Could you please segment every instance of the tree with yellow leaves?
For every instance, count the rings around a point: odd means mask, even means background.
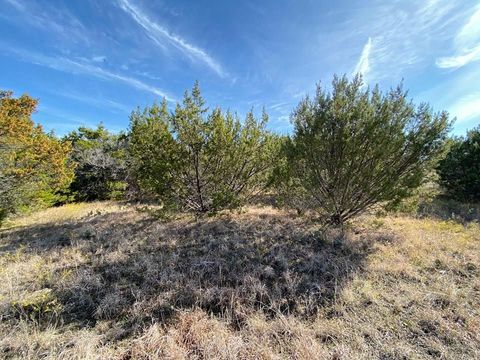
[[[36,207],[47,206],[59,201],[60,195],[73,179],[73,164],[69,163],[68,158],[71,148],[69,143],[63,143],[51,134],[45,133],[41,126],[34,123],[30,116],[36,111],[38,101],[25,94],[15,99],[11,91],[0,91],[0,223],[8,214],[17,212],[29,207]]]

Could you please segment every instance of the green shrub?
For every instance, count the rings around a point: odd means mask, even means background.
[[[435,170],[425,175],[421,185],[417,188],[413,189],[408,197],[402,199],[401,201],[388,203],[385,210],[401,213],[415,215],[421,215],[424,209],[432,205],[442,193],[439,183],[439,177]]]
[[[266,131],[267,116],[264,112],[261,121],[256,120],[252,112],[248,113],[243,124],[236,115],[217,108],[208,114],[197,82],[191,93],[186,92],[182,104],[178,104],[173,114],[168,113],[166,101],[161,106],[155,105],[142,111],[138,110],[131,115],[129,153],[132,160],[132,168],[137,178],[140,188],[153,194],[168,207],[193,211],[199,213],[214,212],[221,209],[237,207],[266,186],[269,172],[272,166],[275,144],[274,137]]]
[[[69,190],[74,199],[78,201],[85,201],[118,199],[122,197],[126,187],[125,176],[126,171],[125,156],[126,140],[124,135],[119,135],[113,134],[107,131],[104,126],[100,124],[96,129],[92,129],[85,127],[81,127],[65,136],[63,140],[72,144],[72,152],[70,156],[70,161],[76,164],[74,179],[70,186]]]
[[[440,177],[440,182],[450,196],[458,200],[465,201],[480,201],[480,126],[469,132],[466,137],[454,139],[448,152],[445,158],[439,162],[438,170]]]
[[[161,105],[155,104],[150,107],[146,107],[142,112],[139,108],[131,114],[130,121],[130,128],[128,136],[128,151],[130,178],[134,180],[132,188],[138,187],[142,191],[142,196],[151,195],[159,198],[171,208],[174,204],[175,194],[178,190],[178,181],[175,177],[180,168],[179,150],[176,142],[169,129],[170,123],[170,117],[165,100]]]
[[[372,90],[363,88],[361,77],[351,80],[335,77],[332,83],[332,92],[328,93],[318,86],[315,98],[305,98],[293,112],[294,135],[285,143],[286,165],[282,171],[284,192],[307,208],[312,208],[322,211],[331,223],[341,223],[379,202],[397,202],[411,194],[412,190],[419,186],[443,148],[449,127],[447,113],[433,114],[426,103],[416,107],[407,99],[407,94],[400,86],[384,94],[376,87]]]

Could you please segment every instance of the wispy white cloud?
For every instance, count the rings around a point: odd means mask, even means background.
[[[88,32],[81,22],[63,6],[55,5],[49,5],[48,2],[43,2],[41,6],[33,2],[26,2],[22,0],[4,0],[11,6],[17,10],[17,14],[21,14],[21,25],[28,24],[37,28],[51,33],[64,40],[68,40],[69,43],[76,42],[84,44],[90,44],[90,39],[85,34]],[[8,20],[15,21],[9,17]]]
[[[206,65],[221,77],[224,78],[228,76],[221,65],[204,50],[188,42],[181,37],[168,31],[167,29],[151,19],[140,9],[128,0],[119,0],[120,7],[134,19],[136,23],[143,28],[150,39],[156,44],[165,50],[165,40],[174,46],[191,59],[195,59]]]
[[[17,0],[6,0],[6,2],[10,4],[10,5],[14,7],[18,10],[23,11],[25,10],[25,6],[20,2]]]
[[[440,43],[451,37],[451,27],[465,11],[464,6],[456,2],[443,0],[407,1],[393,2],[378,1],[357,11],[354,17],[345,22],[345,34],[340,34],[344,41],[357,42],[361,38],[369,37],[369,41],[364,45],[362,53],[355,63],[355,71],[361,73],[368,74],[368,82],[397,81],[404,77],[412,71],[419,72],[431,64],[432,60],[432,55]],[[351,50],[348,54],[353,57]]]
[[[42,122],[42,124],[47,131],[53,131],[58,136],[62,136],[66,135],[70,132],[77,129],[81,126],[92,128],[96,128],[101,123],[105,120],[97,116],[92,119],[92,115],[83,116],[51,106],[41,103],[38,107],[38,111],[35,115],[36,118]],[[108,130],[117,134],[125,128],[114,123],[106,123]]]
[[[147,78],[153,80],[162,80],[162,78],[151,73],[146,71],[133,70],[133,73],[142,77]]]
[[[450,109],[450,112],[452,115],[457,117],[457,122],[459,123],[466,122],[473,119],[478,118],[480,119],[480,91],[472,94],[465,96],[452,105]]]
[[[480,45],[472,49],[461,51],[461,54],[456,55],[448,57],[443,57],[436,59],[435,63],[436,63],[437,67],[442,68],[449,68],[456,69],[464,66],[472,62],[480,60]]]
[[[107,58],[106,56],[99,55],[97,56],[93,56],[92,59],[93,62],[100,63],[104,62],[108,59]]]
[[[480,4],[464,24],[455,37],[454,42],[454,55],[447,57],[437,58],[435,62],[438,68],[449,68],[456,69],[467,65],[470,63],[480,60]]]
[[[43,100],[38,107],[38,111],[35,115],[36,121],[39,117],[43,122],[45,130],[50,131],[54,131],[57,135],[62,136],[75,129],[80,126],[95,127],[100,122],[100,118],[98,121],[93,120],[89,117],[88,119],[78,114],[72,113],[63,109],[60,109],[54,106],[48,105]]]
[[[363,78],[366,79],[368,72],[369,74],[370,68],[370,55],[372,48],[372,39],[373,38],[369,37],[367,42],[364,46],[360,57],[356,65],[354,70],[354,74],[357,74],[362,75]]]
[[[95,96],[97,97],[88,96],[81,94],[65,91],[60,92],[55,92],[56,95],[76,101],[84,103],[98,108],[102,108],[108,107],[112,109],[120,112],[127,113],[131,112],[133,108],[124,104],[120,103],[116,101],[101,97]]]
[[[272,110],[283,110],[285,107],[290,105],[292,103],[289,101],[284,101],[282,102],[278,102],[271,105],[268,108]]]
[[[479,44],[480,38],[480,5],[478,5],[476,9],[458,33],[455,39],[456,46],[462,48],[469,48],[474,47]]]
[[[292,93],[292,97],[296,99],[301,98],[305,96],[305,92],[303,91],[299,91],[295,92],[293,95]]]
[[[466,125],[468,125],[480,122],[480,115],[474,115],[480,111],[480,91],[477,82],[471,80],[480,78],[480,67],[472,66],[464,71],[458,72],[451,72],[443,74],[441,80],[433,85],[426,86],[424,90],[415,94],[415,99],[419,101],[429,102],[437,110],[447,110],[452,118],[457,117],[454,132],[460,135],[460,130],[464,130]]]
[[[163,90],[131,77],[115,73],[106,69],[87,63],[63,57],[58,57],[48,56],[41,54],[24,50],[18,49],[7,48],[8,51],[18,56],[21,60],[60,71],[75,74],[83,74],[106,80],[110,80],[124,83],[135,88],[152,93],[158,96],[163,97],[172,102],[177,101]]]

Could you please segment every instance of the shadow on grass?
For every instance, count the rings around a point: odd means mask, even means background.
[[[288,214],[269,213],[265,214],[247,214],[196,221],[184,220],[162,223],[144,216],[137,218],[124,214],[101,215],[74,223],[44,225],[2,232],[0,253],[24,246],[26,251],[52,257],[52,261],[61,261],[47,287],[51,288],[62,305],[61,321],[84,326],[93,326],[100,320],[112,320],[111,338],[122,338],[152,322],[167,322],[177,310],[197,307],[228,320],[235,327],[242,327],[245,318],[253,312],[260,311],[272,318],[280,314],[292,314],[308,318],[332,302],[354,274],[362,270],[368,255],[372,253],[375,242],[384,240],[385,234],[343,232],[335,229],[321,230],[307,220]],[[82,260],[74,264],[62,259],[64,253],[79,252]]]

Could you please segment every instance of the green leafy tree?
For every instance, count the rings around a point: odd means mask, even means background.
[[[72,151],[70,155],[70,161],[76,164],[74,179],[70,186],[69,190],[76,201],[86,201],[116,199],[121,197],[126,186],[125,178],[126,174],[125,154],[126,142],[126,137],[122,134],[117,135],[111,133],[101,124],[95,129],[81,127],[65,136],[63,141],[72,144]]]
[[[294,135],[285,144],[286,163],[281,170],[283,190],[287,192],[306,208],[320,209],[327,216],[330,223],[340,224],[375,204],[383,202],[398,202],[421,184],[425,174],[432,168],[443,148],[450,124],[446,112],[434,114],[426,103],[415,107],[407,98],[407,94],[400,86],[384,94],[376,87],[372,90],[364,88],[361,77],[357,76],[351,82],[345,77],[339,78],[335,76],[330,94],[318,86],[314,99],[305,98],[293,112]]]
[[[177,104],[174,114],[169,114],[166,103],[133,113],[131,119],[130,144],[129,148],[141,186],[153,192],[167,204],[171,204],[178,208],[203,213],[237,206],[265,187],[269,170],[272,166],[275,143],[272,135],[267,132],[265,128],[268,118],[265,112],[259,122],[250,111],[243,124],[236,115],[217,108],[208,113],[197,82],[191,92],[185,92],[182,104]]]
[[[177,174],[181,164],[179,148],[170,130],[170,116],[165,99],[160,106],[156,104],[143,110],[138,109],[131,114],[130,121],[130,128],[128,136],[128,147],[130,178],[132,180],[129,187],[142,190],[143,196],[154,197],[163,201],[166,206],[171,207],[175,206],[175,194],[179,192]]]
[[[48,206],[62,200],[61,193],[67,188],[73,177],[73,166],[68,163],[68,156],[71,150],[70,144],[61,142],[51,134],[45,133],[40,125],[35,125],[30,116],[35,112],[37,104],[36,100],[27,95],[23,95],[18,98],[14,98],[12,92],[0,90],[0,221],[9,214],[28,208]]]
[[[446,189],[448,194],[459,200],[466,201],[480,201],[480,126],[475,129],[468,132],[466,137],[454,139],[448,152],[445,158],[441,160],[437,169],[440,176],[440,183]]]

